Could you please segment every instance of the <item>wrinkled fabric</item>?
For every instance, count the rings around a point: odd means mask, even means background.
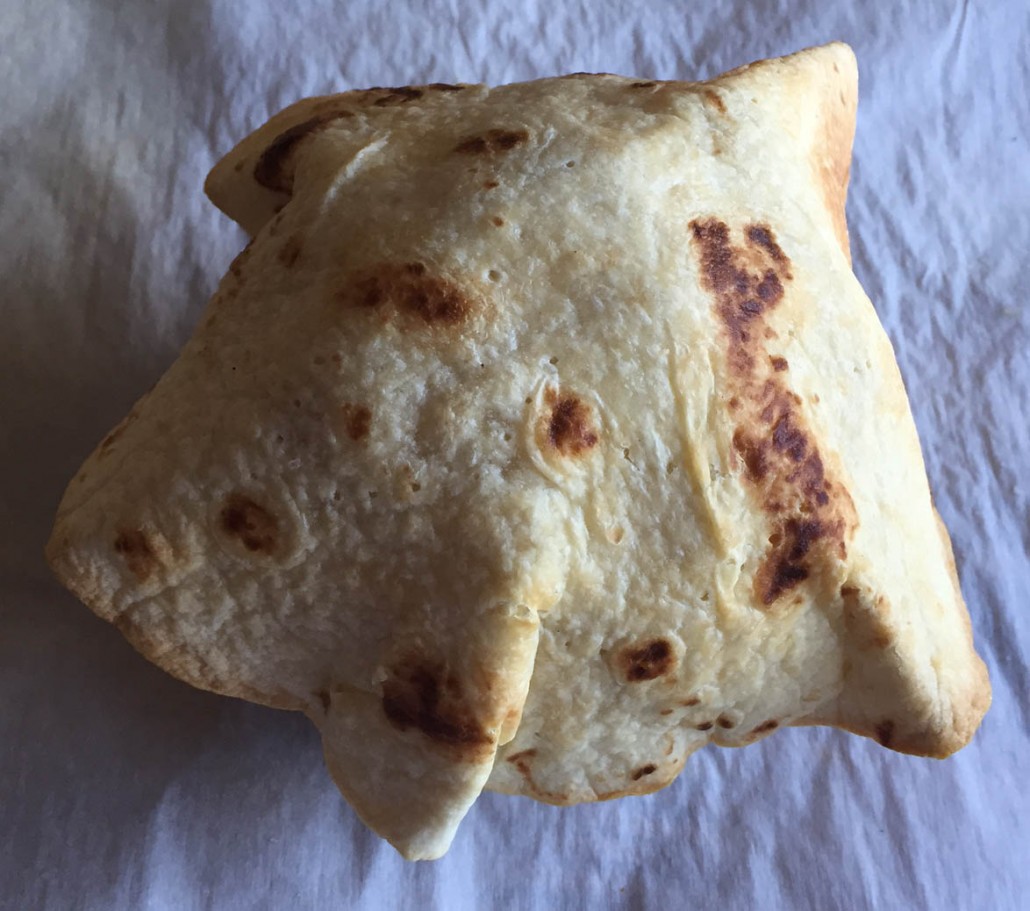
[[[0,759],[0,909],[265,909],[300,908],[539,909],[681,907],[1022,909],[1030,902],[1030,791],[1027,787],[1030,683],[1030,323],[1025,274],[1030,235],[1030,7],[1020,1],[887,4],[748,2],[709,4],[452,0],[332,3],[0,0],[0,161],[3,165],[0,216]],[[41,553],[62,488],[86,454],[173,360],[244,236],[203,198],[201,184],[212,163],[248,131],[297,97],[358,87],[436,81],[505,82],[570,71],[607,71],[653,78],[699,79],[747,61],[839,38],[853,44],[860,64],[861,96],[848,214],[855,269],[892,337],[909,391],[937,504],[951,531],[977,645],[991,672],[995,702],[972,745],[946,762],[899,756],[859,738],[821,729],[787,730],[745,750],[704,749],[672,787],[651,796],[563,810],[488,793],[477,802],[443,861],[410,865],[363,827],[328,780],[315,733],[305,719],[192,690],[149,665],[51,578]]]

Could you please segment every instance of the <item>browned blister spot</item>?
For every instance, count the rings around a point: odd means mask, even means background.
[[[596,446],[599,441],[599,434],[593,422],[592,408],[574,393],[559,393],[549,389],[545,395],[549,410],[545,415],[544,437],[547,445],[562,456],[571,457],[579,456]]]
[[[401,86],[386,88],[375,88],[367,90],[365,94],[365,100],[370,101],[375,107],[385,107],[406,104],[421,98],[424,93],[422,89],[411,86]]]
[[[324,128],[334,120],[353,116],[353,112],[338,109],[320,113],[286,130],[275,138],[264,150],[254,166],[253,175],[256,182],[265,187],[276,192],[291,194],[293,189],[293,172],[290,166],[293,155],[301,142]]]
[[[884,720],[875,726],[874,731],[876,740],[884,747],[889,747],[893,739],[895,728],[895,723],[891,720]]]
[[[367,406],[353,403],[344,403],[340,409],[344,429],[351,440],[360,441],[368,437],[371,428],[372,412]]]
[[[700,697],[695,696],[682,700],[680,704],[684,707],[693,707],[699,705],[701,701]]]
[[[296,233],[289,237],[279,250],[277,256],[280,263],[287,268],[292,268],[297,262],[301,254],[303,247],[302,239],[300,235]]]
[[[454,758],[464,761],[482,761],[492,756],[494,741],[461,697],[460,691],[450,684],[451,675],[441,664],[411,659],[395,667],[383,686],[382,703],[384,713],[392,724],[402,732],[414,728],[439,747],[448,750]]]
[[[656,87],[657,83],[653,81],[641,81],[637,82],[631,83],[630,88],[637,89],[643,89]]]
[[[764,446],[757,442],[739,427],[734,433],[732,441],[734,449],[739,455],[743,461],[749,480],[757,483],[764,479],[768,471],[768,463]],[[733,409],[739,407],[739,403]]]
[[[676,660],[672,645],[661,637],[623,648],[616,656],[617,664],[627,682],[642,682],[652,680],[669,673],[674,667]]]
[[[838,527],[829,528],[817,520],[804,520],[791,517],[778,525],[778,531],[771,537],[769,550],[755,577],[755,590],[764,606],[769,606],[784,594],[811,576],[811,553],[815,545],[831,534],[835,535],[841,533]]]
[[[748,243],[760,247],[766,251],[774,262],[781,266],[789,266],[789,261],[777,242],[771,229],[767,225],[753,224],[746,228],[745,234]],[[783,277],[789,279],[793,278],[788,270]]]
[[[424,87],[436,91],[451,92],[462,91],[467,87],[460,84],[432,83]]]
[[[632,780],[636,781],[657,771],[657,765],[649,763],[633,771],[630,776]]]
[[[537,785],[532,776],[531,760],[537,756],[537,749],[526,749],[508,756],[507,761],[513,764],[525,780],[524,786],[529,793],[539,800],[556,805],[564,805],[568,803],[568,795],[560,792],[549,791]]]
[[[779,727],[779,723],[777,720],[770,719],[756,726],[751,732],[752,735],[761,735],[772,731]]]
[[[467,137],[454,147],[453,152],[470,155],[496,154],[508,151],[528,141],[529,137],[528,131],[524,129],[492,129],[482,134]]]
[[[714,722],[707,721],[697,724],[695,727],[696,730],[704,732],[710,730],[714,727]]]
[[[768,517],[771,528],[768,549],[755,574],[754,587],[757,603],[767,608],[809,578],[818,566],[846,555],[845,541],[855,524],[853,503],[843,486],[827,479],[824,463],[801,412],[801,398],[785,385],[786,358],[766,354],[763,347],[769,329],[765,321],[785,298],[786,284],[792,280],[790,261],[768,225],[758,224],[745,225],[742,245],[733,243],[729,226],[715,217],[690,222],[691,239],[700,264],[702,286],[713,295],[716,313],[723,327],[727,348],[729,396],[735,427],[731,440],[745,480]]]
[[[381,310],[388,319],[395,313],[422,326],[454,327],[466,322],[477,308],[478,298],[467,288],[444,276],[431,272],[420,262],[398,263],[386,263],[351,278],[341,295],[344,302],[356,307]]]
[[[219,518],[222,532],[238,540],[248,551],[270,555],[275,553],[279,544],[279,530],[277,518],[268,510],[249,497],[239,492],[234,492],[228,496],[220,512]]]
[[[323,710],[328,711],[331,704],[331,697],[329,691],[325,689],[317,691],[316,696],[319,700],[322,706]]]
[[[726,107],[720,95],[714,89],[705,89],[702,96],[705,104],[713,108],[721,114],[726,114]]]
[[[114,542],[114,549],[121,557],[130,571],[142,582],[149,578],[159,566],[159,561],[148,535],[141,529],[126,528],[119,531]]]
[[[534,757],[537,755],[537,751],[531,748],[530,749],[522,750],[507,757],[507,761],[521,768],[525,761]]]
[[[503,218],[499,216],[494,216],[491,218],[491,222],[494,226],[499,227],[504,226],[505,222]]]
[[[483,188],[486,190],[490,190],[499,187],[499,182],[495,180],[488,180],[483,183]]]

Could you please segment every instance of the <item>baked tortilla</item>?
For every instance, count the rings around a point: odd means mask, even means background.
[[[408,858],[438,858],[483,787],[562,804],[654,791],[670,782],[701,745],[745,746],[786,725],[834,724],[904,752],[944,757],[969,741],[991,699],[986,669],[975,652],[946,533],[933,508],[915,427],[889,340],[851,270],[844,210],[857,95],[855,57],[837,43],[736,70],[704,84],[585,74],[501,87],[435,85],[349,92],[295,103],[245,139],[211,171],[208,195],[254,237],[231,267],[179,359],[82,466],[62,500],[47,555],[59,579],[152,661],[194,686],[306,713],[321,730],[331,776],[361,817]]]

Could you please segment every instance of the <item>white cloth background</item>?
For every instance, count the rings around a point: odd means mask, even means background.
[[[0,0],[0,835],[0,907],[7,909],[604,909],[609,908],[1030,909],[1030,520],[1030,7],[1024,0],[882,3],[814,0],[702,3],[530,0],[295,2],[206,0]],[[994,705],[971,747],[944,763],[894,755],[865,740],[823,730],[786,731],[744,751],[709,749],[692,759],[676,784],[652,797],[560,810],[493,794],[479,799],[444,861],[409,865],[361,826],[327,779],[314,729],[302,718],[195,691],[154,669],[51,579],[40,554],[62,488],[91,447],[171,362],[244,236],[201,196],[204,173],[244,133],[299,96],[365,86],[430,81],[510,81],[569,71],[609,71],[657,78],[693,78],[835,38],[848,40],[858,53],[862,87],[849,214],[856,270],[891,334],[906,378],[939,507],[952,532],[979,648],[992,670]]]

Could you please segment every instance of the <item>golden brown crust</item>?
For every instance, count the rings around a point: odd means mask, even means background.
[[[952,608],[965,630],[965,637],[972,660],[972,679],[965,705],[957,708],[952,717],[952,731],[949,737],[946,733],[941,742],[939,756],[943,758],[954,753],[970,742],[992,702],[992,694],[989,676],[986,665],[975,652],[971,619],[963,598],[951,540],[946,527],[935,506],[933,512],[954,596]]]
[[[844,73],[845,62],[835,62],[833,64],[834,79],[828,80],[820,112],[820,129],[812,149],[812,162],[827,210],[831,218],[838,242],[849,263],[851,259],[849,238],[845,213],[857,103],[857,78],[852,69]]]

